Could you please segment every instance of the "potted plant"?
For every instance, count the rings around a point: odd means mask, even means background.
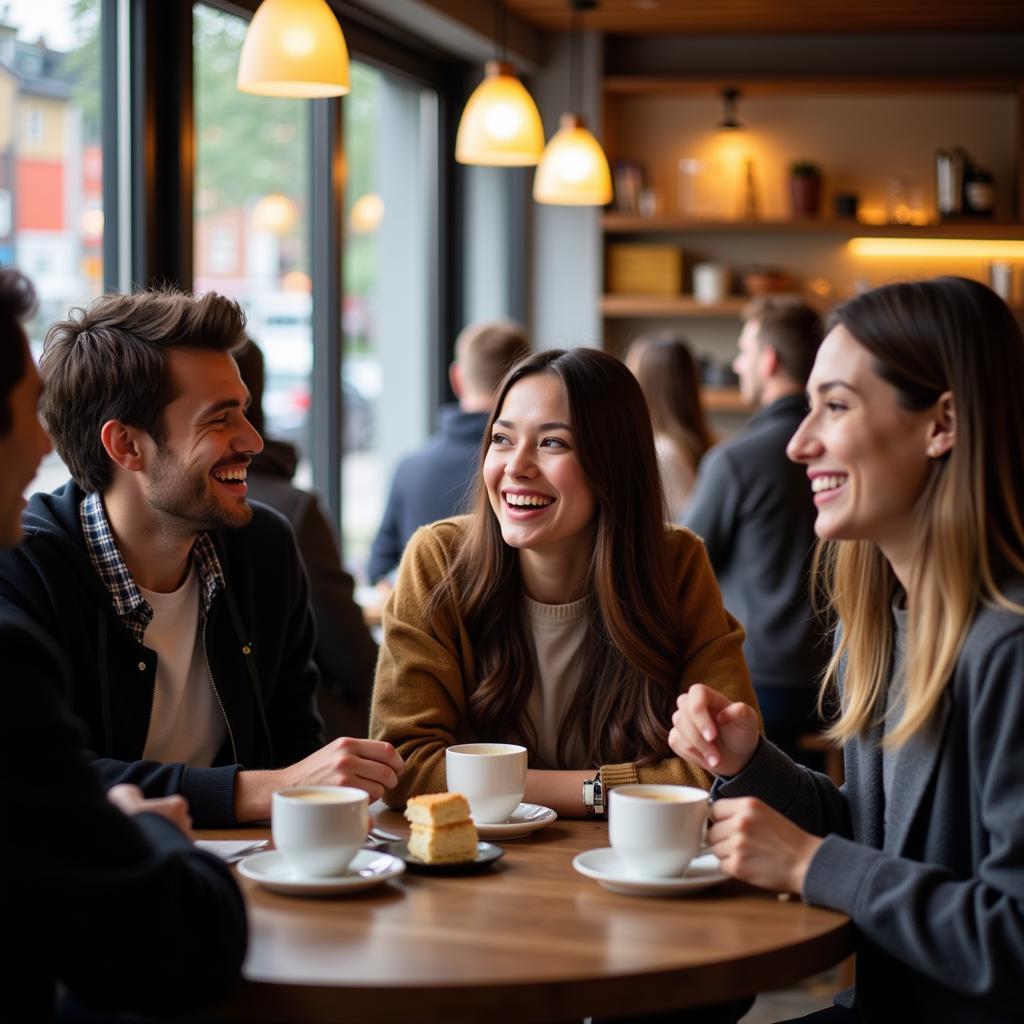
[[[790,164],[790,194],[792,214],[796,218],[818,217],[821,195],[821,169],[819,165],[807,160],[798,160]]]

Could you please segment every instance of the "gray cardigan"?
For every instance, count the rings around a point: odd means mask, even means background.
[[[914,768],[898,782],[888,816],[892,829],[886,834],[879,732],[848,744],[845,751],[846,786],[838,790],[826,777],[797,766],[764,739],[744,772],[715,784],[715,798],[755,795],[809,831],[826,837],[813,860],[804,883],[803,900],[850,914],[859,931],[856,989],[841,994],[836,1001],[856,1007],[862,1019],[874,1021],[1009,1022],[1024,1018],[1024,615],[982,607],[973,622],[947,691],[929,726],[910,740],[900,766]],[[1018,582],[1004,591],[1015,601],[1024,603],[1024,583]]]

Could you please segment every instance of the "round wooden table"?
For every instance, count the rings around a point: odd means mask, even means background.
[[[226,1009],[227,1016],[252,1020],[357,1022],[555,1021],[653,1012],[731,999],[785,986],[839,962],[852,951],[853,929],[846,915],[802,905],[732,882],[689,897],[662,899],[613,894],[573,870],[572,858],[581,851],[609,845],[604,821],[558,821],[530,837],[505,842],[505,857],[483,874],[453,877],[407,873],[381,887],[344,898],[313,899],[276,894],[241,878],[249,909],[251,935],[242,988]],[[403,817],[388,810],[376,817],[380,827],[406,835]],[[258,836],[266,829],[203,834],[211,838]]]

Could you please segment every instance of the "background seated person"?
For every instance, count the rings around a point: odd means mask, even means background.
[[[651,415],[662,486],[667,505],[668,521],[678,523],[688,505],[701,461],[714,442],[700,399],[700,371],[688,341],[679,334],[665,333],[641,336],[631,344],[626,363],[635,374],[643,392]]]
[[[74,479],[53,493],[34,495],[25,516],[26,541],[0,558],[0,623],[29,618],[48,639],[24,641],[58,649],[73,667],[68,692],[72,709],[89,727],[89,743],[105,783],[134,782],[149,796],[182,793],[200,828],[268,818],[273,790],[301,783],[352,784],[376,797],[396,783],[401,762],[389,745],[342,738],[322,748],[321,726],[313,702],[319,676],[312,658],[314,634],[306,579],[288,523],[275,512],[246,502],[246,467],[263,442],[244,416],[248,396],[230,352],[244,340],[244,316],[236,303],[213,293],[197,298],[172,291],[103,296],[49,329],[42,358],[43,418]]]
[[[6,822],[0,838],[0,867],[6,880],[0,895],[0,915],[12,940],[4,956],[4,1004],[10,1020],[37,1021],[52,1018],[58,984],[79,1003],[100,1011],[180,1013],[195,1011],[230,992],[239,978],[247,937],[244,903],[227,867],[214,857],[196,850],[188,837],[187,803],[179,796],[144,801],[135,786],[117,786],[107,801],[83,751],[80,727],[70,717],[62,699],[70,673],[62,656],[31,621],[8,614],[0,621],[0,656],[4,663],[5,705],[0,721],[0,794]],[[30,316],[36,300],[29,281],[12,268],[0,268],[0,548],[10,548],[21,539],[21,496],[51,445],[37,415],[41,386],[19,319]]]
[[[394,744],[406,761],[406,773],[386,798],[396,806],[413,794],[445,789],[444,750],[450,744],[476,740],[521,742],[528,748],[530,768],[525,799],[551,807],[563,815],[584,815],[583,785],[599,769],[604,788],[635,781],[708,783],[706,771],[672,755],[658,716],[671,713],[677,695],[698,681],[720,690],[728,699],[757,704],[742,657],[742,630],[725,611],[701,542],[686,530],[666,526],[650,419],[639,386],[621,361],[597,350],[546,351],[516,365],[502,385],[482,449],[474,512],[438,523],[417,532],[401,564],[397,587],[384,612],[384,638],[375,688],[370,734]]]
[[[342,568],[337,533],[316,494],[292,485],[299,455],[294,445],[265,437],[262,405],[265,377],[264,357],[258,345],[251,339],[233,354],[250,397],[246,418],[263,437],[263,450],[253,454],[248,468],[247,483],[249,498],[272,507],[290,521],[309,580],[310,600],[317,628],[314,656],[321,678],[319,708],[330,735],[366,733],[368,723],[369,704],[378,649],[354,596],[354,578]]]
[[[372,546],[367,572],[370,582],[381,584],[382,602],[390,591],[389,577],[398,566],[408,540],[419,527],[464,511],[475,480],[476,462],[496,390],[509,368],[530,353],[530,343],[522,327],[514,322],[480,322],[464,328],[455,341],[455,358],[449,369],[449,379],[458,403],[445,405],[439,411],[439,429],[422,448],[406,457],[397,467],[380,527]]]
[[[753,710],[702,687],[680,697],[669,739],[675,752],[719,774],[708,839],[727,873],[758,886],[800,894],[806,902],[850,914],[858,934],[856,985],[814,1021],[1020,1021],[1024,969],[1024,757],[1024,522],[1024,407],[1018,394],[1024,375],[1024,335],[1005,303],[979,283],[958,277],[871,290],[836,309],[809,381],[811,410],[789,444],[790,456],[806,468],[817,506],[816,532],[828,547],[820,567],[839,623],[827,681],[839,691],[842,713],[830,733],[844,748],[847,786],[838,790],[827,778],[796,765],[762,736]]]

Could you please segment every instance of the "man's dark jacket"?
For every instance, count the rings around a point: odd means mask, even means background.
[[[168,820],[148,813],[127,818],[107,800],[84,754],[81,728],[69,715],[62,695],[71,682],[67,662],[35,624],[8,607],[0,626],[0,676],[5,688],[4,713],[0,718],[0,801],[6,824],[0,832],[0,917],[10,937],[3,968],[5,1020],[38,1022],[51,1016],[58,981],[89,1007],[110,1011],[185,1013],[223,997],[237,984],[247,937],[245,906],[228,868],[216,858],[195,848]]]
[[[805,467],[788,460],[785,448],[806,414],[806,400],[802,394],[782,397],[754,414],[742,431],[713,448],[700,464],[698,479],[682,523],[703,538],[727,608],[745,628],[744,654],[756,688],[815,688],[830,654],[822,625],[812,612],[808,586],[810,563],[815,541],[815,509]]]
[[[439,429],[422,448],[406,457],[396,469],[381,525],[372,546],[367,571],[370,581],[376,583],[398,566],[408,540],[419,527],[464,512],[478,473],[481,442],[489,417],[488,412],[464,412],[456,404],[441,407]]]
[[[321,724],[313,703],[319,677],[312,656],[315,632],[308,602],[308,586],[289,525],[275,511],[254,504],[252,521],[246,527],[211,532],[227,586],[213,599],[203,634],[210,669],[227,724],[227,735],[212,767],[200,768],[142,760],[154,697],[157,655],[136,641],[115,612],[109,593],[90,563],[79,518],[79,506],[85,494],[71,481],[51,494],[34,494],[23,519],[26,537],[20,547],[0,554],[0,626],[5,626],[20,612],[32,618],[72,666],[68,703],[88,729],[90,749],[105,786],[127,781],[139,785],[148,797],[180,792],[187,798],[196,827],[217,827],[234,823],[234,789],[237,770],[281,768],[302,759],[322,745]],[[21,647],[24,663],[5,666],[15,679],[30,679],[42,655],[29,640]]]

